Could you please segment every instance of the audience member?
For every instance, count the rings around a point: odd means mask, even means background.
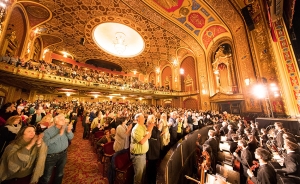
[[[58,114],[54,119],[55,126],[53,126],[44,131],[44,137],[43,139],[47,146],[48,146],[48,150],[45,165],[44,173],[40,180],[40,184],[48,184],[54,168],[56,165],[56,171],[54,177],[54,183],[57,184],[61,184],[64,173],[64,167],[66,163],[67,159],[67,150],[69,143],[69,141],[73,139],[74,135],[72,131],[72,124],[66,125],[65,122],[65,115],[63,114]]]
[[[43,142],[42,138],[43,134],[39,135],[40,136],[35,135],[35,128],[32,126],[28,126],[21,129],[18,133],[15,140],[10,144],[7,147],[4,152],[1,159],[0,170],[0,183],[8,183],[12,182],[17,183],[38,183],[39,177],[43,175],[44,168],[47,151],[47,145]]]
[[[12,116],[6,121],[6,125],[0,128],[0,149],[1,147],[0,154],[0,159],[7,145],[9,145],[11,141],[13,141],[20,130],[22,126],[21,119],[21,117],[19,116]]]

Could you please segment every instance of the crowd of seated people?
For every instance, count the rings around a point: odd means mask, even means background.
[[[38,62],[31,60],[25,62],[18,57],[10,57],[7,55],[0,58],[0,61],[13,65],[17,67],[21,67],[26,69],[31,70],[42,72],[53,75],[65,77],[80,80],[97,83],[102,84],[114,85],[115,86],[127,88],[131,88],[145,90],[161,91],[170,92],[174,91],[168,87],[170,86],[156,86],[150,82],[143,82],[139,81],[137,77],[126,76],[120,75],[116,75],[98,70],[95,70],[83,68],[72,68],[67,66],[59,65],[52,63],[48,63],[42,60],[38,61]]]

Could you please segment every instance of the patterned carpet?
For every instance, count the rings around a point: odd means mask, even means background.
[[[81,122],[78,122],[76,128],[76,132],[71,144],[68,149],[68,158],[67,163],[65,167],[64,172],[63,184],[108,184],[108,180],[102,176],[101,167],[98,166],[97,160],[97,156],[93,150],[89,140],[82,140],[83,131],[83,127],[81,126]]]

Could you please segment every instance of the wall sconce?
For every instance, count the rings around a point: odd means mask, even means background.
[[[206,90],[204,88],[202,91],[202,94],[206,94]]]
[[[214,70],[213,74],[214,73],[216,75],[220,74],[219,73],[219,70]]]
[[[136,69],[135,71],[134,69],[133,74],[136,75],[137,73]]]
[[[248,86],[250,85],[250,78],[246,78],[244,81],[247,87]]]
[[[184,69],[182,68],[180,68],[180,74],[183,75],[184,73]]]
[[[156,71],[157,74],[161,73],[160,72],[160,68],[158,66],[155,71]]]
[[[178,60],[176,59],[175,58],[173,62],[172,63],[174,67],[175,65],[175,68],[178,64]]]

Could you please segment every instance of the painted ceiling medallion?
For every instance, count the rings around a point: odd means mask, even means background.
[[[30,15],[32,15],[34,17],[41,19],[45,19],[49,17],[50,15],[51,14],[47,11],[48,10],[40,6],[30,5],[32,6],[27,6],[26,9]]]
[[[93,30],[93,38],[95,42],[101,49],[110,54],[119,57],[133,57],[138,55],[141,54],[145,47],[145,43],[143,39],[140,34],[133,29],[125,25],[118,23],[111,22],[108,22],[97,25]]]

